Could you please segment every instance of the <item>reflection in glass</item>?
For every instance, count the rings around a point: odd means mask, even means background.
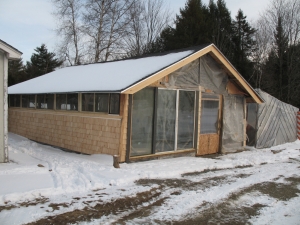
[[[37,106],[35,106],[39,109],[54,109],[54,94],[38,94],[37,97]]]
[[[83,93],[82,96],[82,111],[88,111],[93,112],[94,110],[94,93]]]
[[[131,149],[131,156],[143,155],[152,154],[152,148],[153,119],[154,109],[154,88],[146,88],[141,90],[133,95],[132,119],[132,126]]]
[[[98,112],[104,112],[108,113],[108,100],[109,94],[101,93],[96,93],[95,96],[95,111]]]
[[[77,93],[75,94],[67,94],[67,110],[78,110],[78,95]]]
[[[179,91],[179,97],[178,118],[178,129],[177,148],[178,150],[187,149],[193,148],[193,144],[194,124],[194,110],[195,96],[195,92],[191,91]]]
[[[45,108],[44,107],[44,101],[45,95],[43,94],[38,94],[37,97],[37,104],[36,108],[39,109]]]
[[[108,113],[113,114],[119,114],[120,102],[120,95],[118,94],[110,94],[110,112]]]
[[[202,100],[201,107],[201,124],[200,133],[203,134],[214,133],[218,133],[218,115],[219,105],[219,101],[206,100]]]
[[[20,107],[20,95],[9,95],[10,107]]]
[[[54,109],[54,94],[46,94],[45,96],[45,100],[44,109]]]
[[[56,109],[59,110],[66,110],[66,94],[56,94]]]
[[[35,95],[22,95],[22,107],[25,108],[35,108]]]
[[[159,89],[158,92],[157,118],[156,125],[156,144],[155,148],[156,152],[174,151],[175,147],[175,132],[176,110],[176,91],[174,90],[167,90]]]

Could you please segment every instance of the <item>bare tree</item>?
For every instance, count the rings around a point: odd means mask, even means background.
[[[115,55],[119,50],[119,43],[121,38],[123,38],[127,25],[129,21],[125,18],[126,13],[131,8],[133,0],[87,0],[85,6],[84,21],[85,27],[85,31],[89,38],[88,44],[89,48],[90,61],[94,62],[105,61],[115,57]]]
[[[151,44],[157,39],[164,28],[168,26],[170,22],[171,14],[168,8],[165,4],[163,0],[134,0],[134,1],[128,15],[130,22],[127,29],[127,34],[124,39],[128,54],[132,56],[141,55],[146,52],[147,52]]]
[[[53,13],[56,18],[58,23],[57,32],[58,36],[62,37],[62,41],[58,48],[58,54],[62,59],[67,60],[70,65],[75,65],[80,64],[83,56],[83,42],[82,44],[84,33],[83,35],[81,19],[82,0],[51,0],[54,4],[55,8],[55,12]]]
[[[265,69],[264,71],[260,68],[256,69],[264,76],[270,76],[270,82],[265,84],[266,89],[271,88],[276,89],[277,95],[281,100],[291,103],[291,100],[296,93],[300,94],[296,87],[299,86],[299,80],[300,78],[298,69],[300,61],[295,59],[299,58],[300,30],[300,0],[272,0],[267,10],[262,15],[256,25],[258,30],[257,35],[257,40],[258,50],[256,53],[257,65],[264,65],[266,62],[271,60],[271,57],[275,57],[278,61],[277,65],[278,67],[277,71]],[[273,83],[277,83],[272,87],[267,87]]]
[[[75,65],[84,62],[95,62],[106,61],[130,55],[140,55],[148,51],[151,46],[159,36],[161,32],[168,24],[170,20],[170,14],[163,0],[52,0],[56,9],[54,14],[58,22],[57,32],[62,38],[58,51],[59,55],[71,65]]]

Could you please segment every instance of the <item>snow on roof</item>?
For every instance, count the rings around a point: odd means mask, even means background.
[[[194,49],[157,56],[146,57],[135,59],[130,59],[111,62],[99,63],[68,67],[60,69],[55,71],[30,80],[14,85],[8,88],[8,94],[27,94],[50,93],[82,92],[120,92],[130,86],[145,78],[150,76],[163,69],[190,55],[196,51]]]

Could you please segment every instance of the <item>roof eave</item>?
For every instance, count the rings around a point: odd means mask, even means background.
[[[0,41],[0,50],[1,50],[7,53],[7,55],[8,59],[13,60],[20,59],[22,54],[23,54],[23,53],[11,46],[5,42],[1,40]]]

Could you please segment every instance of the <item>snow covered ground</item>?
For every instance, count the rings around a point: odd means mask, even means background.
[[[117,224],[121,223],[134,224],[162,224],[170,222],[181,224],[196,224],[200,221],[207,221],[213,223],[236,221],[243,223],[262,224],[300,224],[300,141],[260,150],[251,148],[244,152],[219,156],[215,158],[189,157],[184,157],[143,162],[129,164],[123,163],[120,169],[112,168],[113,160],[111,156],[105,155],[84,155],[67,152],[48,146],[38,144],[20,136],[9,133],[9,153],[10,163],[0,165],[0,220],[2,225],[23,224],[38,221],[42,224],[44,218],[64,224],[70,223],[93,224]],[[67,220],[70,216],[74,220]]]

